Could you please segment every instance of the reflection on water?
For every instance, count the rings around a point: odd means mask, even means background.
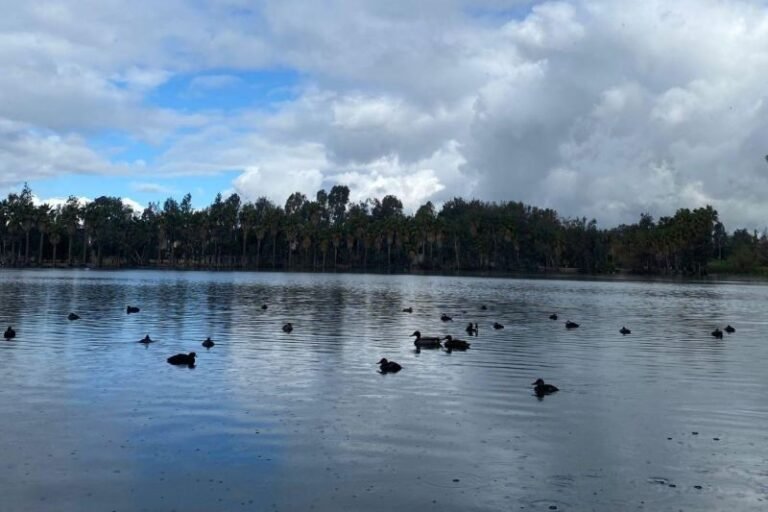
[[[768,506],[768,374],[765,367],[768,287],[744,284],[697,284],[349,275],[60,271],[5,271],[0,274],[0,326],[14,325],[16,341],[0,341],[0,454],[0,494],[5,509],[17,511],[144,510],[553,510],[765,510]],[[449,334],[472,342],[468,351],[414,350],[412,332],[418,329],[426,336]],[[167,356],[194,351],[199,355],[194,369],[166,364]],[[561,390],[538,401],[531,383],[541,376]],[[396,374],[379,374],[377,362],[383,357],[399,362],[404,369]],[[709,332],[730,322],[738,330],[716,341]],[[464,327],[477,321],[480,335],[468,339]],[[209,351],[200,345],[209,335],[216,343]],[[128,304],[142,307],[139,314],[126,315]],[[155,342],[147,346],[137,342],[148,333]],[[578,329],[566,330],[566,319],[581,324]],[[292,334],[281,331],[287,321],[294,325]],[[618,333],[623,324],[633,331],[625,337]],[[70,311],[83,318],[69,322]],[[443,312],[454,321],[441,322]]]

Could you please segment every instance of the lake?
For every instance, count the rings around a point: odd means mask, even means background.
[[[768,307],[768,286],[747,283],[663,282],[319,274],[53,270],[0,271],[0,326],[14,325],[18,336],[12,341],[0,341],[0,499],[3,510],[20,511],[405,510],[466,511],[530,510],[589,511],[768,510]],[[418,328],[424,335],[449,334],[472,342],[467,352],[414,349],[412,334]],[[168,356],[193,350],[199,355],[194,369],[166,364]],[[540,376],[561,389],[539,401],[530,384]],[[383,357],[399,362],[404,369],[396,374],[379,375],[377,361]],[[732,324],[737,331],[717,341],[709,332]],[[479,323],[479,336],[470,339],[463,330],[469,321]],[[146,347],[136,342],[147,333],[157,342]],[[207,352],[200,344],[209,335],[217,344]],[[139,306],[141,313],[126,315],[126,305]],[[564,329],[566,319],[580,323],[579,329]],[[295,325],[290,335],[280,329],[286,321]],[[618,334],[624,324],[633,331],[629,336]],[[442,312],[452,316],[453,322],[441,322]],[[67,321],[70,311],[82,319]],[[506,328],[493,330],[495,320]]]

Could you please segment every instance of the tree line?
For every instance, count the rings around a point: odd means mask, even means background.
[[[742,229],[728,235],[714,208],[679,209],[673,216],[656,219],[643,213],[637,223],[599,230],[595,220],[563,218],[554,209],[543,209],[517,202],[488,202],[455,198],[437,208],[429,201],[411,215],[404,213],[402,202],[392,195],[350,203],[348,186],[339,185],[320,191],[312,199],[296,191],[281,206],[264,197],[245,203],[236,193],[224,198],[220,193],[208,207],[193,209],[189,193],[180,202],[171,197],[137,212],[116,197],[101,196],[85,205],[71,195],[63,205],[34,204],[32,191],[26,184],[20,193],[12,193],[0,202],[0,262],[5,266],[51,266],[140,267],[324,271],[339,270],[399,272],[532,272],[565,270],[589,273],[610,273],[618,271],[652,274],[703,275],[710,271],[752,272],[768,265],[768,239]]]

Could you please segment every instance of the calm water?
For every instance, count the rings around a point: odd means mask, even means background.
[[[695,284],[350,275],[61,271],[1,271],[0,276],[0,326],[15,325],[16,341],[0,341],[0,509],[9,511],[414,510],[457,511],[537,510],[590,511],[768,510],[768,310],[767,286],[731,283]],[[414,351],[410,333],[464,335],[468,320],[481,324],[468,352]],[[561,391],[540,401],[532,394],[530,383],[539,376],[559,386]],[[195,350],[199,355],[196,369],[167,365],[168,355]],[[400,374],[379,375],[375,363],[383,356],[403,364]],[[728,322],[738,330],[720,342],[708,334]],[[148,332],[157,342],[147,348],[135,342]],[[208,352],[199,344],[209,334],[218,344]],[[125,315],[126,304],[141,306],[140,314]],[[581,323],[580,329],[565,330],[566,318]],[[295,325],[291,335],[280,330],[287,320]],[[617,331],[624,324],[634,332],[623,338]],[[83,317],[72,323],[65,318],[71,310]],[[440,322],[441,312],[454,316],[454,322]],[[507,325],[505,330],[492,330],[494,320]],[[547,318],[553,310],[561,316],[557,323]]]

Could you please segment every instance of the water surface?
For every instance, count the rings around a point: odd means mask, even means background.
[[[130,271],[1,271],[0,276],[0,326],[13,325],[19,334],[13,342],[0,341],[0,493],[4,511],[402,510],[477,511],[514,510],[627,510],[672,511],[767,510],[768,504],[768,383],[766,338],[768,287],[743,283],[693,283],[455,278],[451,277]],[[448,334],[468,340],[463,329],[468,321],[479,322],[480,332],[468,352],[414,351],[410,334],[418,328],[425,335]],[[539,376],[559,386],[562,391],[538,401],[529,384]],[[171,367],[165,360],[170,354],[197,351],[197,368]],[[405,369],[396,375],[379,375],[375,364],[382,356],[400,362]],[[737,332],[717,341],[709,332],[730,322]],[[218,343],[209,352],[199,345],[209,335]],[[147,333],[157,342],[147,347],[136,342]],[[127,304],[141,307],[140,314],[126,315]],[[577,330],[564,329],[567,318],[581,324]],[[280,331],[284,322],[294,323],[292,334]],[[630,336],[617,333],[623,324],[633,330]],[[440,322],[440,313],[452,315],[454,322]],[[70,310],[83,318],[69,323]],[[494,320],[507,328],[493,330]]]

